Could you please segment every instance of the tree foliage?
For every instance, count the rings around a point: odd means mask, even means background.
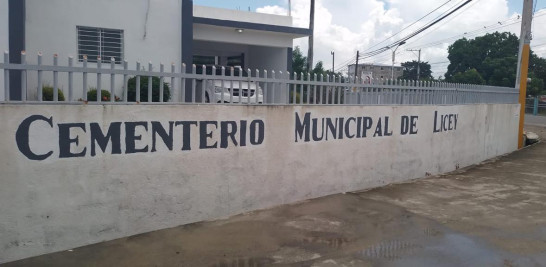
[[[303,79],[307,80],[309,75],[311,75],[311,79],[315,79],[320,80],[320,75],[323,75],[323,80],[331,79],[332,75],[341,76],[341,78],[336,78],[345,81],[340,72],[334,73],[330,70],[325,70],[324,65],[322,61],[317,62],[312,70],[307,70],[307,57],[303,56],[303,55],[299,47],[297,47],[293,50],[292,57],[292,66],[293,72],[290,77],[300,79],[303,72]],[[311,103],[319,102],[326,103],[327,99],[332,95],[328,96],[328,90],[322,90],[323,95],[321,97],[318,87],[309,87],[312,89],[304,90],[302,96],[300,93],[301,87],[296,89],[293,85],[290,88],[290,99],[291,103],[295,94],[296,99],[296,103],[300,103],[300,98],[306,103],[308,97]],[[297,77],[293,77],[294,73],[298,74]],[[337,99],[337,95],[332,98]],[[335,91],[339,94],[340,91]],[[309,94],[309,97],[306,95]]]
[[[401,79],[410,80],[417,80],[417,71],[419,65],[419,74],[420,72],[419,78],[422,80],[431,80],[433,79],[432,75],[431,66],[428,62],[420,62],[413,60],[415,61],[411,61],[405,62],[401,64],[403,68],[403,74],[401,78]]]
[[[292,57],[292,68],[294,72],[300,75],[300,73],[304,73],[304,79],[307,79],[307,73],[314,74],[319,78],[321,74],[324,76],[328,76],[333,74],[331,70],[325,70],[324,65],[322,61],[317,62],[312,70],[309,71],[307,68],[307,57],[302,55],[301,48],[297,47],[293,50]],[[338,72],[334,74],[339,76],[342,74]]]
[[[485,84],[486,82],[476,69],[471,69],[469,70],[468,70],[463,73],[459,72],[454,75],[451,79],[451,82],[458,83],[476,84],[481,85]]]
[[[482,84],[483,78],[484,84],[498,86],[514,87],[516,80],[519,40],[517,36],[508,32],[500,33],[496,32],[472,39],[461,38],[448,47],[448,58],[450,62],[445,77],[447,82],[474,83]],[[546,59],[539,57],[531,52],[529,71],[529,76],[532,80],[528,93],[532,95],[542,94],[544,90],[544,81],[546,78]]]

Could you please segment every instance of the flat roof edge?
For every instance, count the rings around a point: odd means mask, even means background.
[[[308,36],[312,35],[312,30],[305,28],[301,28],[291,27],[276,25],[265,24],[246,22],[227,20],[199,17],[193,17],[193,24],[200,24],[217,26],[238,28],[243,29],[255,30],[275,32],[282,33],[294,34]]]

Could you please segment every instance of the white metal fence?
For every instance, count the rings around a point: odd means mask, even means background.
[[[350,76],[300,74],[283,71],[266,71],[208,66],[192,66],[191,71],[186,71],[186,65],[171,64],[166,72],[164,64],[160,64],[157,71],[151,62],[146,69],[137,62],[134,69],[130,68],[127,60],[118,65],[112,57],[110,64],[105,64],[99,59],[94,63],[88,62],[86,57],[80,60],[69,57],[66,65],[60,65],[58,55],[53,55],[52,64],[43,64],[44,58],[40,53],[36,58],[35,63],[27,62],[26,53],[21,53],[21,64],[10,64],[8,53],[4,52],[4,63],[0,63],[0,68],[4,74],[4,103],[51,103],[55,104],[78,103],[86,104],[147,103],[155,104],[166,103],[193,104],[197,103],[258,105],[265,104],[323,105],[327,104],[346,105],[426,105],[488,103],[517,103],[519,92],[513,88],[447,83],[441,82],[376,79],[364,81]],[[11,93],[20,89],[21,97],[10,97],[10,72],[15,72],[20,80],[19,88],[11,88]]]

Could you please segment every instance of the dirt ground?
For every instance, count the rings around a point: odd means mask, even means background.
[[[268,266],[281,266],[546,266],[546,141],[490,161],[449,174],[366,191],[341,194],[236,216],[225,220],[198,223],[149,233],[6,264],[6,266]],[[546,139],[546,127],[528,126],[527,130],[532,131]]]

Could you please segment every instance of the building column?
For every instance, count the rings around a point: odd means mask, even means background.
[[[182,12],[181,10],[182,18],[181,24],[182,22],[181,43],[181,61],[186,64],[186,72],[192,72],[193,54],[193,0],[182,0]],[[191,80],[187,78],[185,89],[185,99],[181,101],[191,102],[192,96]]]
[[[21,51],[25,51],[25,23],[26,11],[25,7],[26,5],[25,0],[9,0],[8,5],[9,37],[9,51],[10,63],[19,64],[21,63]],[[9,74],[10,84],[10,100],[22,100],[21,89],[21,70],[10,70]]]

